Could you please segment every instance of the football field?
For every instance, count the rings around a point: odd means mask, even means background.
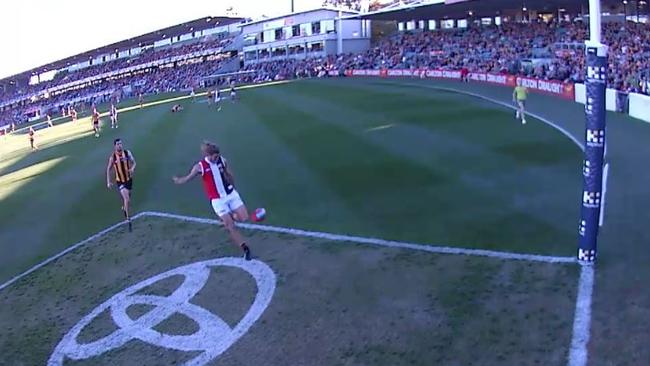
[[[105,116],[101,138],[93,138],[87,118],[37,131],[38,150],[30,153],[26,134],[0,137],[0,303],[0,355],[0,364],[285,365],[560,365],[579,361],[589,333],[589,364],[642,364],[650,355],[644,345],[650,338],[637,324],[650,320],[650,292],[641,286],[650,270],[638,267],[648,258],[644,187],[645,171],[635,172],[634,165],[650,155],[650,126],[620,116],[610,115],[610,153],[613,175],[591,314],[579,301],[581,267],[574,260],[582,181],[581,120],[581,107],[542,96],[531,97],[532,115],[525,126],[517,123],[512,110],[494,102],[508,103],[510,90],[480,86],[408,80],[341,79],[304,81],[242,89],[240,103],[223,102],[221,112],[205,103],[180,100],[186,110],[172,114],[167,96],[149,100],[143,109],[122,110],[119,129],[111,130]],[[217,143],[234,170],[237,188],[250,210],[262,206],[269,212],[263,225],[243,226],[256,260],[243,262],[216,221],[198,180],[179,187],[170,178],[187,172],[200,157],[199,143],[206,139]],[[138,214],[131,234],[121,224],[119,195],[105,187],[106,161],[118,136],[139,163],[134,177],[133,210]],[[468,89],[490,100],[437,88]],[[48,263],[21,277],[15,277],[47,259]],[[634,158],[624,152],[634,145]]]

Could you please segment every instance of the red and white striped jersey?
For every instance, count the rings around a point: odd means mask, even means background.
[[[220,156],[217,162],[212,162],[205,158],[199,162],[205,192],[209,200],[217,199],[228,195],[234,190],[234,186],[228,181],[226,174],[226,159]]]

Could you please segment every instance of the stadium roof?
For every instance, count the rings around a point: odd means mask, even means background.
[[[448,4],[442,0],[424,1],[406,4],[402,6],[389,7],[363,14],[345,17],[361,19],[402,21],[453,18],[467,17],[470,10],[474,16],[493,16],[508,10],[520,10],[525,6],[528,10],[556,12],[560,9],[564,9],[568,12],[576,12],[582,9],[588,11],[588,0],[462,0]],[[621,0],[601,0],[603,6],[620,4]]]
[[[244,18],[222,17],[212,17],[208,16],[197,19],[148,33],[101,47],[38,67],[13,76],[7,77],[2,81],[27,77],[49,71],[64,68],[76,63],[86,61],[90,58],[96,57],[105,54],[125,50],[142,45],[148,45],[164,38],[169,38],[195,31],[200,31],[218,26],[223,26],[242,22]]]
[[[262,18],[250,21],[242,24],[244,26],[252,25],[284,18],[291,17],[303,14],[320,11],[324,10],[337,12],[341,11],[342,13],[347,15],[352,14],[358,14],[358,12],[353,10],[341,9],[336,8],[332,7],[327,7],[323,7],[317,8],[299,11],[282,15],[275,16],[266,18]]]

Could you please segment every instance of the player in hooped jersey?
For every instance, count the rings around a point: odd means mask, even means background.
[[[181,177],[172,177],[175,184],[183,184],[197,176],[201,176],[205,192],[215,212],[221,219],[233,242],[243,250],[245,260],[251,260],[251,251],[240,233],[235,226],[234,221],[244,222],[249,217],[245,206],[234,186],[234,178],[229,166],[225,158],[221,156],[219,148],[215,144],[208,142],[204,142],[201,146],[204,158],[194,165],[188,175]]]
[[[99,131],[100,133],[99,124],[99,113],[96,108],[93,108],[92,117],[93,128],[95,135],[95,137],[99,137]]]
[[[28,137],[30,144],[30,146],[32,150],[36,150],[37,149],[34,139],[35,141],[35,132],[32,126],[29,127]]]
[[[124,149],[122,140],[118,138],[114,140],[114,151],[109,157],[106,172],[107,188],[111,188],[113,185],[110,175],[110,171],[114,169],[115,175],[115,184],[122,199],[122,210],[129,227],[129,231],[131,231],[130,209],[130,199],[133,182],[133,176],[136,165],[135,159],[132,153],[128,150]]]

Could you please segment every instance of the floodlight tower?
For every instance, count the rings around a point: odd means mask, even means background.
[[[590,39],[585,42],[586,62],[586,93],[585,114],[586,118],[585,131],[585,149],[583,167],[583,186],[581,216],[579,226],[579,237],[578,260],[584,263],[593,263],[597,256],[597,239],[599,228],[602,222],[609,165],[605,162],[606,154],[606,92],[608,61],[607,56],[608,47],[602,43],[601,34],[601,0],[589,0]]]

